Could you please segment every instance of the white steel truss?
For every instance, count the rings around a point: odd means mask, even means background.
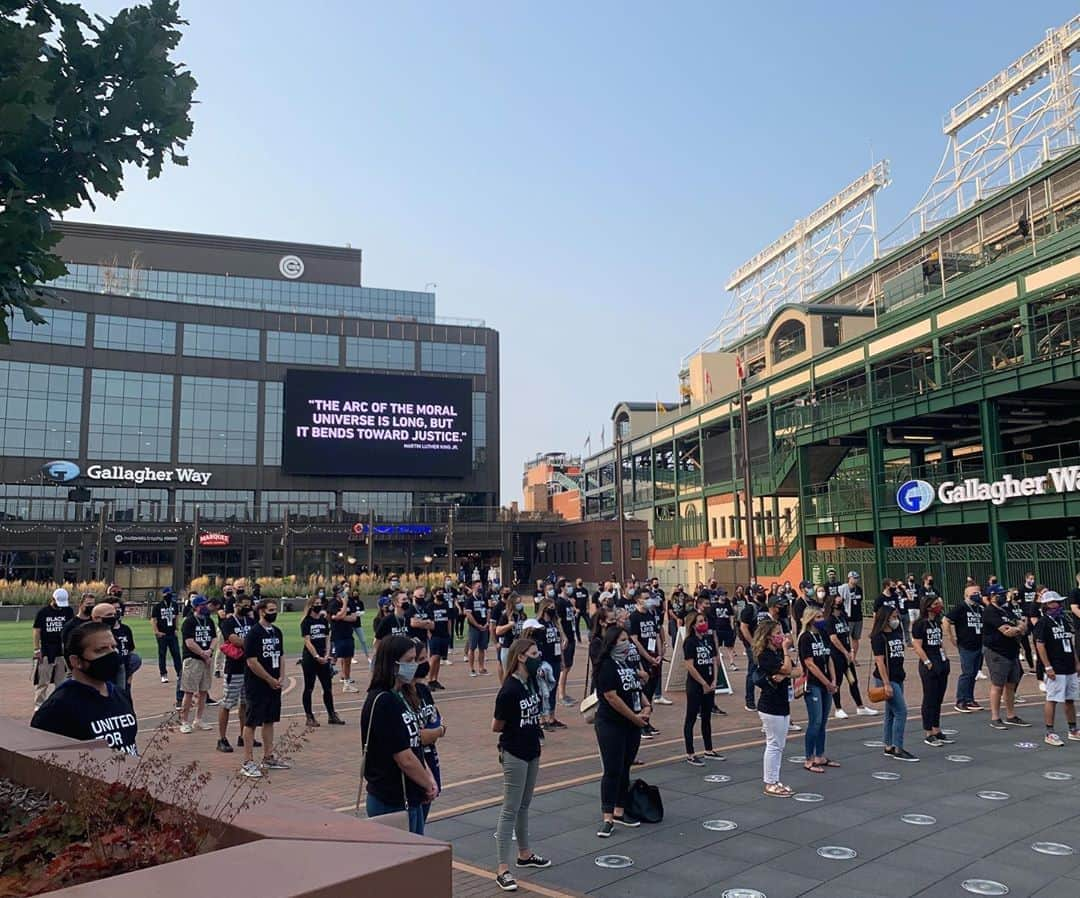
[[[727,345],[764,324],[775,309],[784,304],[808,302],[813,296],[873,261],[877,254],[875,193],[889,183],[888,160],[879,162],[805,218],[797,221],[791,229],[736,270],[729,279],[725,289],[731,294],[728,307],[719,326],[692,355]]]
[[[1080,14],[1061,27],[1047,31],[1045,39],[954,106],[944,118],[943,130],[948,142],[941,164],[929,187],[907,218],[881,242],[890,247],[900,245],[1005,187],[1078,144],[1077,111],[1080,80]]]

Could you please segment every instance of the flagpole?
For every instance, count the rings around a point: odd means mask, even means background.
[[[744,372],[740,360],[738,364],[740,409],[741,449],[743,473],[743,483],[745,502],[745,518],[748,572],[750,582],[756,582],[756,560],[754,540],[752,498],[748,422],[748,396],[745,390]]]

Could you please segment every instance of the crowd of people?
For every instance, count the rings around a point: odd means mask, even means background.
[[[568,691],[570,671],[584,660],[586,674],[581,713],[593,727],[601,766],[598,837],[641,825],[627,809],[630,777],[642,741],[657,737],[653,708],[673,703],[663,692],[665,664],[675,664],[685,695],[683,731],[686,764],[696,767],[724,759],[713,744],[713,717],[725,715],[715,696],[743,661],[734,654],[737,641],[745,653],[745,708],[758,714],[764,739],[763,790],[768,797],[790,797],[794,792],[781,781],[781,762],[789,733],[803,731],[805,771],[821,775],[841,764],[827,753],[828,720],[847,718],[842,693],[848,691],[856,715],[879,715],[869,704],[881,702],[883,755],[906,763],[920,760],[906,745],[905,661],[913,654],[922,685],[921,722],[927,747],[953,744],[940,725],[951,673],[950,648],[960,662],[953,709],[964,714],[983,710],[973,697],[976,678],[989,678],[990,728],[1029,727],[1016,711],[1023,658],[1044,692],[1045,744],[1080,741],[1074,704],[1079,695],[1075,620],[1080,614],[1080,580],[1068,599],[1027,577],[1022,588],[1007,590],[993,577],[983,586],[969,579],[962,600],[948,611],[931,575],[884,582],[871,602],[853,570],[842,583],[830,567],[824,581],[737,587],[731,595],[714,581],[666,593],[657,580],[601,583],[595,588],[553,576],[537,582],[531,599],[493,579],[445,580],[441,588],[405,590],[394,577],[377,598],[371,650],[363,633],[364,602],[343,583],[308,597],[300,617],[302,705],[308,727],[320,726],[311,704],[318,684],[329,725],[345,723],[335,711],[335,689],[357,694],[354,659],[358,642],[371,669],[360,719],[367,816],[401,813],[419,834],[442,785],[438,745],[448,731],[436,701],[440,672],[458,652],[471,677],[495,676],[498,687],[492,722],[505,789],[496,836],[498,886],[507,892],[518,888],[510,867],[544,867],[551,862],[529,848],[529,812],[544,740],[568,726],[559,715],[580,701]],[[203,719],[209,704],[218,704],[218,751],[233,752],[227,732],[232,710],[238,710],[244,776],[289,766],[273,754],[274,725],[280,721],[284,644],[275,603],[235,580],[218,600],[191,593],[182,605],[169,589],[150,610],[162,683],[169,682],[168,660],[176,676],[180,733],[214,729]],[[103,602],[84,594],[75,611],[67,591],[59,588],[34,621],[35,726],[78,738],[103,738],[119,749],[137,753],[131,684],[141,662],[126,623],[121,591],[111,587]],[[223,678],[222,698],[215,703],[208,695],[217,671]],[[802,698],[806,727],[792,723],[792,705]],[[1055,732],[1057,705],[1065,705],[1066,737]],[[261,765],[252,753],[263,748]]]

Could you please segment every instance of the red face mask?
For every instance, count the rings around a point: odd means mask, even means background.
[[[695,630],[699,635],[703,635],[708,632],[708,623],[703,621],[695,623]]]

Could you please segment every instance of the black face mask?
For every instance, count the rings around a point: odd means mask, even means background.
[[[264,614],[264,618],[267,623],[272,624],[276,621],[277,617],[277,612],[267,612]]]
[[[111,628],[115,627],[116,623],[116,617],[106,617],[101,619],[101,623]]]
[[[90,661],[83,659],[85,663],[84,673],[90,678],[98,681],[107,682],[113,681],[120,670],[121,662],[119,653],[115,650]]]
[[[426,661],[424,662],[420,662],[416,670],[415,679],[421,680],[427,677],[430,671],[430,663]]]
[[[320,615],[323,611],[323,606],[312,606],[311,610],[313,615],[316,616]]]

